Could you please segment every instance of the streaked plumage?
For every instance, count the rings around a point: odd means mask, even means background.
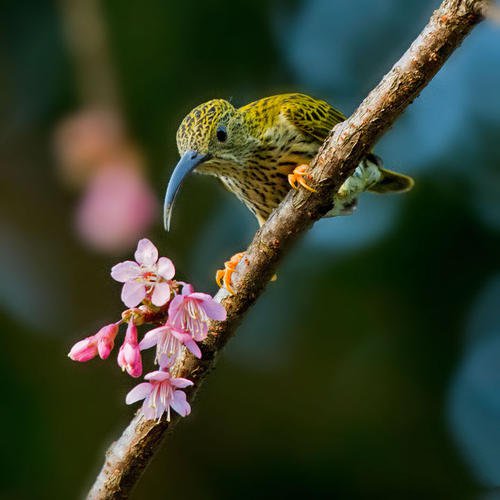
[[[215,176],[253,212],[261,225],[291,188],[287,176],[298,166],[309,163],[318,151],[320,146],[334,125],[345,119],[344,115],[324,101],[303,94],[293,93],[264,98],[237,109],[230,102],[220,99],[215,99],[200,105],[190,112],[181,123],[177,133],[177,144],[181,156],[197,155],[196,165],[189,167],[197,172]],[[383,169],[379,158],[374,155],[368,155],[335,196],[335,207],[327,216],[341,215],[350,212],[355,205],[357,196],[365,190],[382,193],[406,191],[413,186],[412,178]],[[178,186],[170,195],[169,211]]]

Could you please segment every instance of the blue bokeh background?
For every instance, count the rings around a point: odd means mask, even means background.
[[[196,401],[192,416],[177,428],[136,489],[135,498],[300,498],[496,498],[500,475],[500,28],[483,22],[375,148],[390,168],[413,175],[417,185],[409,195],[388,197],[365,194],[354,216],[320,221],[290,254],[279,271],[279,277],[249,314]],[[73,342],[120,315],[119,286],[109,278],[109,266],[130,256],[133,244],[108,253],[90,249],[75,231],[74,215],[81,192],[65,185],[53,151],[54,132],[66,116],[94,104],[81,91],[80,73],[65,30],[71,10],[86,0],[51,2],[30,1],[4,3],[0,51],[2,78],[0,126],[0,371],[4,380],[0,464],[1,498],[81,498],[102,462],[105,447],[117,437],[135,410],[124,405],[124,396],[134,383],[119,371],[114,360],[77,365],[65,356]],[[131,139],[144,154],[146,178],[159,201],[176,160],[175,131],[182,117],[195,105],[213,97],[232,98],[235,105],[283,91],[300,91],[326,99],[349,114],[411,43],[438,4],[437,0],[371,0],[169,1],[146,0],[142,2],[91,1],[104,30],[120,108]],[[193,176],[182,190],[170,234],[162,232],[160,211],[146,234],[175,262],[180,276],[213,293],[213,272],[229,255],[246,247],[257,226],[250,213],[211,179]],[[82,32],[90,41],[95,34],[92,23]],[[91,58],[86,68],[98,67]]]

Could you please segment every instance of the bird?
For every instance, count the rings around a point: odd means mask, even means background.
[[[325,101],[302,93],[286,93],[263,98],[237,108],[226,99],[213,99],[197,106],[183,119],[177,131],[176,138],[180,159],[172,173],[167,187],[164,204],[164,227],[169,230],[173,206],[183,180],[192,171],[218,178],[226,189],[236,195],[255,216],[260,226],[266,221],[291,188],[314,190],[307,182],[310,177],[309,165],[333,127],[347,118],[342,113]],[[385,169],[381,158],[370,152],[361,161],[353,173],[332,196],[333,207],[324,217],[332,217],[351,214],[356,207],[358,196],[365,191],[377,193],[400,193],[408,191],[413,187],[414,181],[411,177]],[[216,282],[232,293],[231,276],[244,253],[240,252],[227,261],[223,270],[217,271]]]

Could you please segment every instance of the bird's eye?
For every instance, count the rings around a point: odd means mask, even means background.
[[[227,132],[226,127],[222,126],[219,126],[217,129],[216,134],[217,140],[220,142],[225,142],[227,138]]]

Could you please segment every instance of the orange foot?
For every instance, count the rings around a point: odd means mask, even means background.
[[[229,293],[234,294],[231,284],[231,279],[232,275],[243,256],[245,252],[241,252],[232,256],[229,260],[224,263],[224,269],[218,270],[216,274],[216,281],[219,287],[223,287],[224,286]]]
[[[299,184],[311,192],[316,192],[316,190],[310,187],[303,178],[311,178],[310,174],[307,173],[308,165],[300,165],[294,169],[292,173],[288,175],[288,181],[294,190],[298,188],[297,182]]]

